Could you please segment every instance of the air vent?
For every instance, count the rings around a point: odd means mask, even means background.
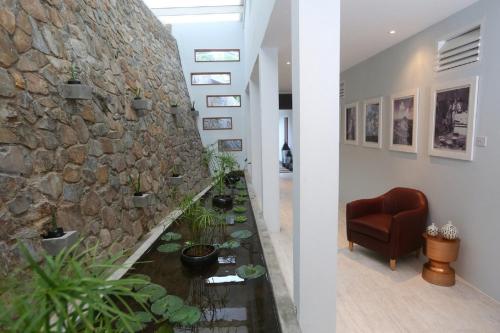
[[[481,26],[477,26],[452,38],[438,42],[437,61],[435,70],[439,72],[462,66],[479,61],[481,34]]]
[[[343,99],[345,95],[345,86],[343,81],[341,81],[339,87],[339,95],[340,99]]]

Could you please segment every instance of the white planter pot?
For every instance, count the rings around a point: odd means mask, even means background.
[[[49,255],[55,256],[60,253],[63,249],[68,248],[75,244],[78,240],[78,231],[67,231],[63,236],[56,238],[42,239],[42,246]]]
[[[180,176],[176,177],[168,177],[168,184],[173,186],[177,186],[181,184],[183,180],[183,176]]]
[[[200,114],[199,111],[195,110],[191,110],[191,113],[193,117],[199,117]]]
[[[135,208],[144,208],[153,205],[154,197],[152,193],[146,193],[141,196],[134,196],[132,197],[133,203]]]
[[[93,88],[91,86],[80,84],[62,84],[58,86],[59,92],[62,97],[66,99],[79,100],[88,100],[92,99]]]

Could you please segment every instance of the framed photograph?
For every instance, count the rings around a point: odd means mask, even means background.
[[[221,139],[223,140],[218,140],[218,150],[221,152],[242,151],[242,139]]]
[[[217,72],[215,73],[191,73],[191,85],[231,85],[231,73],[227,72]]]
[[[347,104],[344,108],[344,143],[347,144],[357,145],[358,143],[357,123],[358,115],[358,103],[350,103],[352,104]]]
[[[214,117],[210,118],[203,118],[203,130],[231,130],[232,128],[232,117]]]
[[[429,137],[429,154],[435,156],[472,161],[473,157],[473,146],[475,130],[475,119],[477,100],[478,77],[440,84],[433,87],[431,98],[432,98]]]
[[[210,95],[206,96],[206,103],[207,107],[241,107],[241,95]]]
[[[396,94],[391,97],[390,137],[390,142],[389,149],[391,150],[412,153],[417,153],[418,127],[418,110],[419,90],[415,89]]]
[[[195,62],[240,62],[240,49],[196,49],[194,52]]]
[[[363,112],[363,146],[373,148],[382,148],[382,121],[383,99],[382,97],[368,100],[364,101]]]

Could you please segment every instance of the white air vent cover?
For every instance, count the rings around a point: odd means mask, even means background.
[[[345,92],[344,83],[342,80],[340,83],[339,95],[340,99],[343,99],[345,95]]]
[[[479,25],[452,38],[438,42],[437,61],[435,71],[443,71],[479,61],[481,33],[481,28]]]

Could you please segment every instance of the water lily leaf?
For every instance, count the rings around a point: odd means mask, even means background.
[[[254,279],[259,277],[265,274],[266,270],[263,266],[259,265],[243,265],[236,269],[236,272],[238,276],[244,279]]]
[[[142,274],[133,274],[129,276],[126,278],[131,279],[142,280],[142,283],[141,281],[137,281],[139,282],[133,284],[132,288],[134,289],[132,290],[137,290],[143,287],[149,283],[151,279],[149,276]]]
[[[242,206],[235,206],[233,209],[234,212],[237,213],[243,213],[247,211],[246,207]]]
[[[232,233],[231,232],[231,237],[237,239],[246,239],[252,236],[253,235],[251,231],[247,230],[238,230],[240,231],[236,231]]]
[[[240,246],[240,242],[239,242],[236,240],[230,240],[220,245],[219,248],[224,249],[231,249],[238,248]]]
[[[139,290],[139,291],[144,294],[148,295],[148,298],[150,302],[154,302],[159,299],[166,295],[166,289],[163,287],[159,285],[155,284],[150,284]]]
[[[234,217],[236,218],[234,219],[236,223],[243,223],[247,221],[249,219],[246,216],[242,215],[238,215]]]
[[[181,245],[177,243],[166,243],[168,244],[163,244],[158,247],[157,250],[160,252],[166,253],[170,253],[175,252],[181,249]]]
[[[246,186],[244,183],[237,183],[236,185],[236,189],[241,190],[246,190],[247,187]]]
[[[148,323],[152,321],[153,319],[152,315],[148,312],[142,311],[136,311],[134,314],[135,318],[136,318],[142,323]]]
[[[160,238],[163,240],[168,242],[173,241],[177,241],[181,239],[182,237],[182,235],[178,233],[172,232],[167,232]]]
[[[245,203],[247,200],[247,198],[246,197],[236,196],[238,197],[234,197],[236,198],[234,199],[236,203],[241,204]]]
[[[168,295],[159,299],[151,305],[151,311],[155,314],[161,316],[167,316],[167,313],[172,313],[178,310],[184,306],[184,301],[180,298],[174,295]]]
[[[243,191],[239,191],[238,194],[237,192],[238,196],[246,197],[248,196],[247,192],[242,190]]]
[[[177,323],[183,326],[191,326],[195,324],[200,320],[201,316],[201,312],[198,308],[191,306],[187,306],[185,305],[176,311],[172,313],[169,317],[169,321],[173,323]]]
[[[174,333],[174,331],[172,327],[167,325],[168,324],[163,324],[162,326],[155,330],[155,333]]]

